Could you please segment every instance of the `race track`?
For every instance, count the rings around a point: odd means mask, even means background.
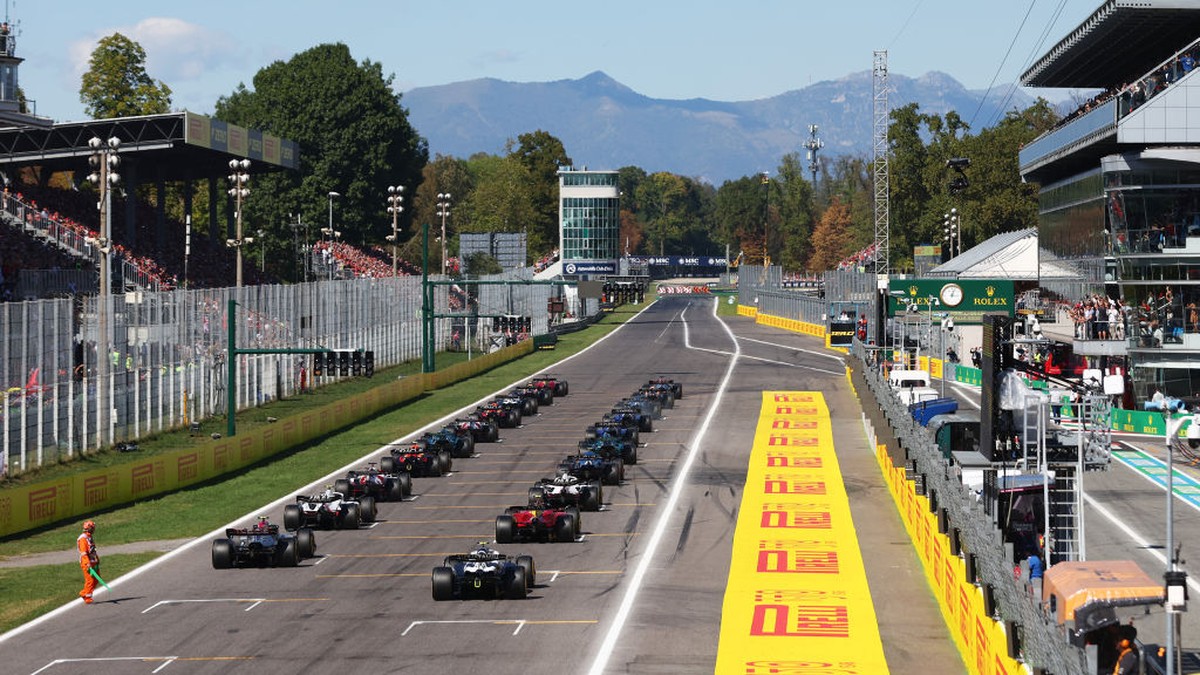
[[[100,593],[92,607],[74,603],[0,643],[4,672],[53,674],[242,673],[291,675],[302,672],[437,673],[706,673],[714,670],[734,530],[763,390],[821,391],[833,415],[834,439],[861,546],[891,672],[964,673],[879,476],[842,363],[815,340],[759,326],[746,319],[716,319],[711,298],[663,298],[595,347],[551,369],[570,383],[570,392],[516,429],[501,429],[501,443],[478,445],[475,458],[456,459],[452,475],[414,479],[414,498],[401,503],[380,502],[378,522],[366,530],[317,532],[318,556],[293,569],[212,569],[207,536]],[[446,556],[494,538],[494,519],[506,506],[524,503],[527,489],[536,479],[551,475],[559,459],[574,450],[586,425],[655,374],[683,382],[685,395],[647,435],[623,486],[606,486],[603,511],[584,514],[581,542],[496,545],[502,552],[533,554],[537,567],[537,586],[525,601],[432,601],[429,571]],[[282,500],[264,510],[282,523]]]

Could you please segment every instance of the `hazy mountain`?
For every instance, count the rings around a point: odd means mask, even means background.
[[[541,128],[559,138],[578,167],[609,170],[635,164],[649,172],[664,171],[701,178],[716,184],[766,170],[774,173],[784,153],[803,150],[810,124],[818,124],[825,157],[846,154],[871,155],[873,96],[870,70],[758,100],[727,103],[705,99],[674,100],[647,98],[598,71],[579,79],[539,83],[514,83],[489,78],[410,90],[403,95],[402,104],[410,110],[410,122],[429,141],[431,152],[467,158],[476,152],[503,153],[506,140]],[[976,130],[992,125],[1001,109],[1026,108],[1034,99],[1018,88],[1006,103],[1011,86],[998,86],[979,108],[983,92],[969,91],[945,73],[931,72],[914,79],[890,73],[889,105],[894,108],[916,101],[923,112],[944,113],[953,109]]]

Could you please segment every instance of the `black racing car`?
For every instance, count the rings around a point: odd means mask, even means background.
[[[584,438],[589,439],[601,437],[611,437],[630,442],[636,446],[640,441],[640,435],[639,426],[626,425],[610,419],[601,421],[585,428]]]
[[[510,408],[494,401],[490,401],[476,408],[476,412],[481,418],[493,421],[501,428],[515,428],[521,425],[522,418],[521,413],[519,408]]]
[[[620,484],[624,477],[624,463],[619,455],[619,451],[609,445],[605,454],[601,454],[591,449],[596,441],[580,441],[580,453],[566,457],[560,461],[558,469],[583,481],[598,481],[603,484],[612,485]]]
[[[529,409],[531,402],[535,407],[537,401],[514,395],[501,395],[493,398],[492,402],[517,413],[517,419],[516,424],[520,425],[524,416],[535,414],[525,412]]]
[[[634,442],[611,435],[602,434],[591,438],[586,438],[578,443],[578,447],[581,452],[586,451],[593,452],[605,458],[619,458],[626,464],[634,465],[638,463],[638,444]]]
[[[466,417],[455,419],[452,424],[461,432],[470,433],[476,442],[496,442],[499,437],[499,425],[492,419],[486,419],[473,412]]]
[[[381,459],[381,468],[386,472],[404,472],[413,476],[424,477],[439,477],[452,470],[452,459],[450,453],[444,450],[440,451],[435,451],[427,447],[424,442],[419,439],[405,447],[391,448],[390,456],[386,456]]]
[[[301,560],[315,556],[316,547],[314,531],[308,528],[299,528],[294,535],[280,532],[278,525],[268,523],[263,519],[252,528],[226,528],[225,537],[212,541],[212,566],[216,569],[227,569],[237,566],[251,566],[266,567],[283,566],[296,567]]]
[[[339,492],[351,499],[358,499],[369,496],[378,501],[399,501],[412,494],[412,481],[409,473],[399,472],[385,472],[380,470],[375,462],[370,462],[365,470],[350,470],[344,478],[335,480],[333,490]]]
[[[528,497],[531,501],[540,497],[549,508],[577,507],[582,511],[599,511],[603,503],[603,490],[600,480],[582,480],[568,473],[561,473],[553,478],[542,478],[528,490]]]
[[[552,395],[547,401],[542,398],[551,393],[546,390],[540,390],[534,387],[526,386],[519,386],[509,390],[508,395],[520,397],[526,401],[525,407],[522,411],[524,415],[535,415],[541,405],[551,405],[553,401]]]
[[[649,380],[648,385],[658,386],[667,385],[671,387],[675,399],[678,400],[683,398],[683,392],[682,383],[677,382],[672,379],[660,376]]]
[[[435,601],[475,598],[498,599],[525,599],[536,580],[536,570],[532,556],[509,556],[489,548],[485,542],[481,542],[477,548],[467,553],[447,556],[441,565],[432,570],[432,596]]]

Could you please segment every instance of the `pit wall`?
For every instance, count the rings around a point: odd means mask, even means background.
[[[533,341],[527,340],[436,372],[394,380],[357,395],[333,402],[312,410],[279,419],[276,423],[239,434],[235,437],[206,441],[198,446],[48,481],[7,489],[0,493],[0,538],[185,488],[247,467],[282,452],[345,428],[432,391],[474,376],[533,352]]]

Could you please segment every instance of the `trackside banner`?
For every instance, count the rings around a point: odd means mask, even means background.
[[[761,675],[772,673],[849,673],[884,675],[888,670],[848,500],[835,453],[829,411],[820,392],[763,392],[763,400],[734,537],[731,565],[724,601],[715,672]]]
[[[928,498],[917,494],[912,480],[907,479],[905,467],[894,465],[885,445],[877,445],[876,452],[882,472],[895,501],[897,508],[924,568],[926,579],[939,605],[942,614],[971,675],[1022,675],[1027,672],[1024,665],[1008,656],[1004,626],[986,613],[981,589],[968,580],[964,560],[951,551],[948,537],[939,530],[936,514],[930,510]]]
[[[708,286],[704,285],[677,285],[659,284],[658,289],[658,295],[677,295],[700,294],[710,294],[711,292]]]
[[[35,528],[183,488],[250,465],[286,449],[346,427],[430,390],[450,384],[531,352],[534,344],[527,340],[506,348],[422,377],[406,377],[306,412],[280,419],[277,423],[240,433],[234,437],[202,442],[194,447],[49,481],[0,490],[0,537]]]

